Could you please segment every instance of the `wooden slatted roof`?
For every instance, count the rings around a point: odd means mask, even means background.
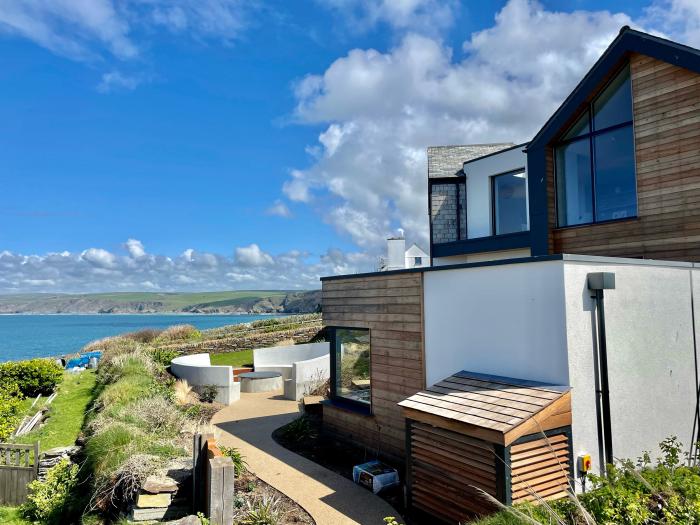
[[[566,387],[517,379],[486,375],[462,371],[400,402],[405,417],[420,421],[499,444],[508,445],[522,436],[571,424],[570,388]]]

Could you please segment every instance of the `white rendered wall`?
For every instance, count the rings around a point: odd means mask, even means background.
[[[521,146],[512,149],[464,164],[466,179],[467,238],[474,238],[492,236],[491,213],[491,176],[522,169],[526,173],[527,160]]]
[[[216,386],[217,394],[215,401],[229,405],[240,398],[240,384],[233,381],[232,366],[216,365],[211,365],[209,353],[183,355],[171,360],[170,371],[178,378],[186,380],[190,386],[200,393],[203,387]]]
[[[461,370],[562,384],[568,384],[568,368],[566,354],[563,263],[558,260],[427,272],[424,275],[424,287],[426,382],[431,385]]]
[[[587,289],[586,277],[589,272],[610,271],[616,274],[616,289],[605,291],[605,311],[614,457],[635,459],[645,450],[652,451],[652,459],[658,455],[657,443],[674,434],[687,446],[690,442],[695,405],[695,370],[691,308],[691,270],[689,265],[641,263],[633,260],[619,260],[621,264],[566,261],[564,270],[566,286],[567,338],[572,395],[574,453],[589,452],[593,457],[595,469],[600,467],[596,421],[596,404],[594,370],[594,302]],[[700,305],[697,291],[699,274],[695,274],[696,305]]]
[[[505,250],[493,252],[485,252],[433,258],[432,263],[433,266],[441,266],[466,263],[472,263],[490,261],[530,257],[532,252],[528,248]]]
[[[425,272],[424,277],[426,379],[428,386],[461,370],[569,385],[572,387],[574,455],[584,452],[592,454],[595,469],[599,469],[594,362],[596,347],[594,302],[587,288],[587,274],[594,272],[610,271],[616,274],[616,289],[604,292],[614,455],[619,458],[635,459],[648,449],[657,458],[659,442],[674,434],[688,447],[691,437],[696,395],[694,346],[691,301],[691,278],[695,305],[700,309],[700,270],[687,263],[670,263],[597,257],[565,256],[563,261],[541,261]],[[696,312],[696,327],[700,329],[700,312]]]
[[[405,255],[405,268],[427,267],[430,266],[430,258],[428,254],[415,244],[414,244],[406,250]],[[415,257],[421,257],[421,264],[415,264]]]

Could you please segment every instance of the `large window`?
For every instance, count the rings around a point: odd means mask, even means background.
[[[494,234],[499,235],[524,231],[528,230],[527,211],[527,188],[525,172],[515,172],[492,177],[492,201]]]
[[[557,212],[559,227],[635,217],[637,213],[637,205],[632,116],[632,101],[629,68],[625,67],[592,102],[586,111],[568,131],[556,148],[555,162],[556,166]]]
[[[331,328],[332,345],[331,350],[332,380],[332,397],[353,403],[368,410],[371,402],[370,353],[370,333],[368,329],[346,328]]]

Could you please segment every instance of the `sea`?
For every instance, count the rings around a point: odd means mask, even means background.
[[[178,324],[190,324],[201,330],[242,323],[274,317],[270,315],[215,315],[193,314],[126,314],[36,315],[0,315],[0,362],[41,357],[54,357],[77,352],[87,343],[96,339],[112,336],[147,328],[163,328]]]

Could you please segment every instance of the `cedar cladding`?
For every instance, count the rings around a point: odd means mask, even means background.
[[[403,460],[405,453],[405,421],[397,403],[414,394],[425,387],[423,332],[423,274],[418,272],[408,272],[364,277],[324,280],[322,286],[323,321],[325,326],[370,328],[371,363],[372,415],[365,415],[329,405],[323,407],[324,428],[335,434],[375,450],[388,459]]]
[[[557,229],[554,220],[554,174],[551,151],[547,158],[547,173],[550,213],[550,248],[553,253],[569,253],[691,261],[700,261],[700,74],[640,54],[631,54],[630,67],[632,83],[638,202],[638,218],[601,224]]]

